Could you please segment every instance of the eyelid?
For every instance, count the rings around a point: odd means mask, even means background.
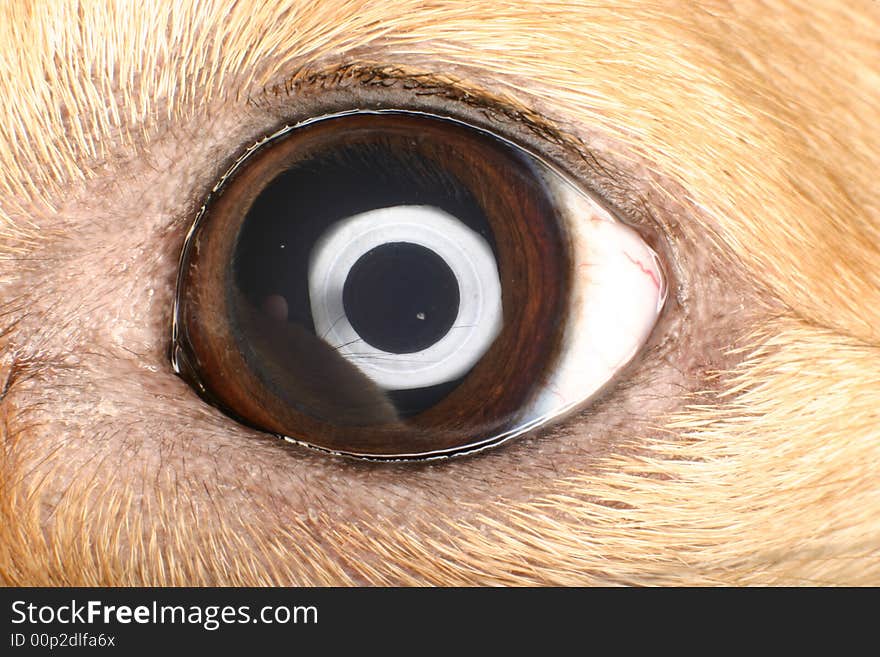
[[[564,178],[573,181],[607,210],[630,225],[650,228],[651,218],[644,210],[651,206],[634,185],[633,174],[623,165],[617,165],[601,150],[590,147],[583,139],[509,94],[500,95],[462,78],[405,67],[363,62],[300,71],[278,83],[269,85],[248,100],[249,104],[263,109],[277,117],[279,125],[293,125],[317,116],[338,114],[345,111],[367,111],[396,109],[452,120],[487,132],[527,152]]]

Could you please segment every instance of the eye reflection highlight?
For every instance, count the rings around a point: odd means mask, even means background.
[[[484,355],[502,328],[501,285],[495,257],[487,241],[456,218],[437,207],[404,205],[375,210],[339,221],[320,238],[312,250],[309,277],[311,307],[317,333],[385,390],[413,390],[453,381],[465,375]],[[374,274],[381,267],[382,277]]]
[[[585,403],[626,365],[648,336],[666,297],[660,261],[638,235],[542,162],[509,142],[454,121],[402,112],[378,112],[325,118],[283,131],[246,155],[220,184],[193,227],[181,260],[173,349],[175,367],[206,398],[242,422],[301,443],[339,453],[374,458],[420,458],[468,452],[501,443]]]

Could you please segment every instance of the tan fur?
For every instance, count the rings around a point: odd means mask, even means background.
[[[880,193],[875,180],[880,167],[880,6],[870,0],[590,2],[421,0],[288,2],[21,2],[0,6],[0,332],[4,386],[0,414],[0,579],[8,584],[505,583],[880,584]],[[532,111],[631,174],[634,189],[690,248],[681,265],[708,259],[688,291],[714,312],[688,315],[716,343],[698,354],[665,346],[679,373],[653,376],[648,362],[618,407],[613,396],[565,428],[479,458],[429,466],[369,466],[282,447],[204,407],[169,371],[165,353],[175,259],[187,221],[230,157],[274,127],[285,98],[260,103],[262,91],[351,63],[431,75]],[[654,390],[653,404],[635,404]]]

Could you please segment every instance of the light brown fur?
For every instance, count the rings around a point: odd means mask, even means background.
[[[8,584],[410,583],[463,584],[582,583],[880,584],[880,191],[875,180],[880,167],[880,5],[866,0],[627,1],[603,3],[517,1],[271,2],[22,2],[0,6],[0,373],[4,382],[0,410],[0,580]],[[315,94],[312,76],[346,64],[438,79],[534,112],[627,178],[607,195],[651,210],[653,230],[675,245],[678,319],[670,315],[630,382],[566,426],[480,457],[424,466],[354,464],[282,445],[234,424],[196,398],[169,370],[166,351],[175,259],[192,213],[231,157],[274,127],[299,96],[262,92],[291,86]]]

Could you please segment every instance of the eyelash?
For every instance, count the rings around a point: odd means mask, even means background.
[[[313,117],[335,115],[344,110],[369,112],[398,110],[442,118],[482,130],[518,147],[563,176],[582,183],[588,193],[602,202],[607,209],[631,225],[639,225],[643,223],[644,200],[628,182],[626,173],[573,136],[565,132],[549,120],[510,97],[498,96],[459,80],[427,73],[371,64],[348,64],[313,72],[299,72],[281,83],[267,87],[258,96],[247,99],[250,105],[277,115],[284,126],[301,123]],[[312,94],[321,94],[320,102],[312,104],[308,102]],[[289,106],[291,100],[297,101],[297,109],[291,113]],[[625,208],[615,201],[628,199]],[[614,190],[614,201],[607,193]]]

